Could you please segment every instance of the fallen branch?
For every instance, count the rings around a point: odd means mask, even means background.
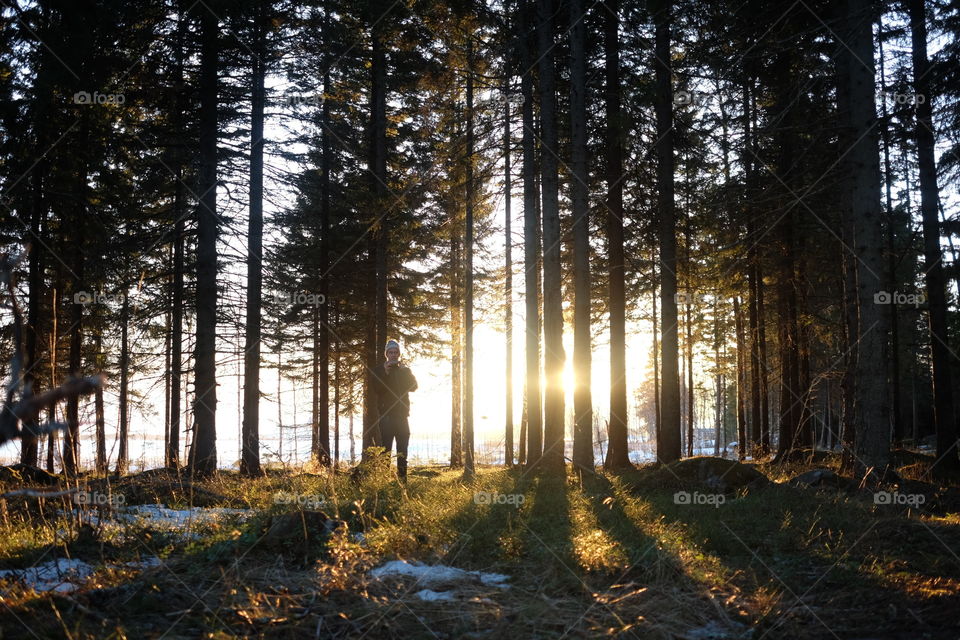
[[[0,495],[0,499],[4,499],[19,496],[37,498],[48,498],[59,497],[73,494],[79,492],[80,488],[71,488],[66,490],[45,492],[29,489],[21,489],[9,491]]]

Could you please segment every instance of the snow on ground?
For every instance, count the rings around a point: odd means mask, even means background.
[[[449,590],[437,591],[427,588],[418,591],[415,595],[424,601],[454,601],[460,595],[457,588],[480,584],[486,586],[506,589],[510,587],[506,583],[510,576],[502,574],[466,570],[443,565],[427,565],[394,559],[370,571],[370,577],[380,580],[386,577],[407,577],[416,579],[416,584],[426,587],[447,586]]]
[[[95,566],[78,559],[58,558],[42,564],[24,569],[16,569],[0,570],[0,579],[18,581],[38,592],[46,592],[69,593],[77,589],[96,572]],[[149,556],[140,561],[106,565],[112,568],[135,568],[144,569],[159,566],[161,560],[154,556]]]
[[[212,508],[194,507],[187,509],[172,509],[160,504],[147,504],[145,505],[131,505],[118,510],[117,519],[122,521],[133,522],[141,521],[146,524],[168,528],[182,528],[197,524],[208,524],[232,517],[243,519],[252,515],[254,511],[247,509],[225,508]]]
[[[199,525],[207,525],[231,519],[241,521],[253,515],[255,511],[248,509],[192,507],[188,509],[172,509],[160,504],[122,506],[102,513],[97,508],[77,509],[66,511],[57,510],[59,515],[75,518],[95,526],[101,526],[104,530],[122,536],[129,533],[125,525],[136,524],[173,534],[177,534],[186,539],[198,539],[200,534],[190,530]]]

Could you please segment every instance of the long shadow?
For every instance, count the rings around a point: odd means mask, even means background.
[[[960,576],[960,560],[956,556],[960,541],[958,526],[890,519],[891,513],[876,513],[866,502],[825,500],[813,491],[773,484],[736,499],[732,497],[718,507],[673,503],[673,496],[667,492],[651,492],[648,499],[660,515],[673,522],[682,523],[692,538],[701,541],[703,551],[718,556],[736,577],[737,586],[758,596],[763,592],[780,592],[780,601],[759,621],[757,638],[846,636],[854,632],[864,637],[905,638],[911,637],[956,638],[955,613],[960,607],[960,593],[955,587]],[[945,579],[954,586],[941,589],[938,595],[928,596],[881,577],[880,572],[908,572],[934,582]],[[918,566],[917,557],[925,552],[942,555],[940,574]],[[922,551],[917,540],[924,540],[928,546]]]
[[[510,469],[498,473],[493,480],[489,474],[480,474],[468,491],[460,494],[464,501],[457,509],[442,519],[436,528],[438,532],[456,531],[455,539],[431,539],[429,532],[417,532],[418,545],[407,559],[471,570],[492,571],[509,575],[511,584],[517,579],[515,561],[510,546],[505,540],[511,539],[518,523],[529,517],[527,496],[534,484],[520,469]],[[508,632],[515,619],[506,603],[512,592],[489,588],[481,601],[473,605],[453,607],[449,602],[422,602],[416,597],[417,593],[432,586],[413,579],[406,579],[396,583],[385,582],[391,596],[375,608],[372,615],[356,630],[370,638],[379,637],[384,633],[381,622],[388,620],[402,628],[417,629],[426,637],[461,637],[481,629],[488,630],[492,637]],[[428,484],[415,486],[411,483],[410,499],[429,498],[430,488]]]

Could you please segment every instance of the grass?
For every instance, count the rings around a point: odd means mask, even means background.
[[[461,473],[441,467],[412,467],[405,487],[380,462],[356,473],[274,472],[252,481],[227,473],[193,484],[160,473],[124,478],[110,489],[134,502],[187,506],[192,495],[206,507],[247,507],[253,516],[194,525],[188,537],[131,522],[102,528],[70,512],[68,499],[37,500],[7,499],[0,507],[0,569],[29,567],[56,557],[78,557],[98,568],[91,579],[71,593],[37,593],[12,581],[0,584],[0,625],[4,638],[316,638],[572,638],[605,636],[647,638],[956,638],[960,585],[960,517],[950,501],[938,502],[938,514],[876,503],[868,492],[793,487],[784,480],[811,467],[795,462],[788,469],[761,464],[754,467],[775,482],[730,490],[710,503],[677,504],[677,487],[705,491],[695,478],[665,482],[662,469],[562,477],[534,476],[517,469],[481,468],[472,484],[462,483]],[[425,602],[415,595],[424,586],[411,579],[372,580],[369,570],[392,558],[509,574],[510,589],[471,585],[460,590],[457,602]],[[296,516],[289,532],[275,523],[300,509],[306,499],[347,528],[299,527]],[[159,556],[159,566],[140,570],[119,562]],[[905,456],[905,466],[923,463]]]

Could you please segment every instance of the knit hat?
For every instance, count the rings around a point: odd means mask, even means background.
[[[384,350],[385,354],[387,352],[386,351],[392,348],[400,349],[400,344],[395,340],[391,339],[387,341]]]

